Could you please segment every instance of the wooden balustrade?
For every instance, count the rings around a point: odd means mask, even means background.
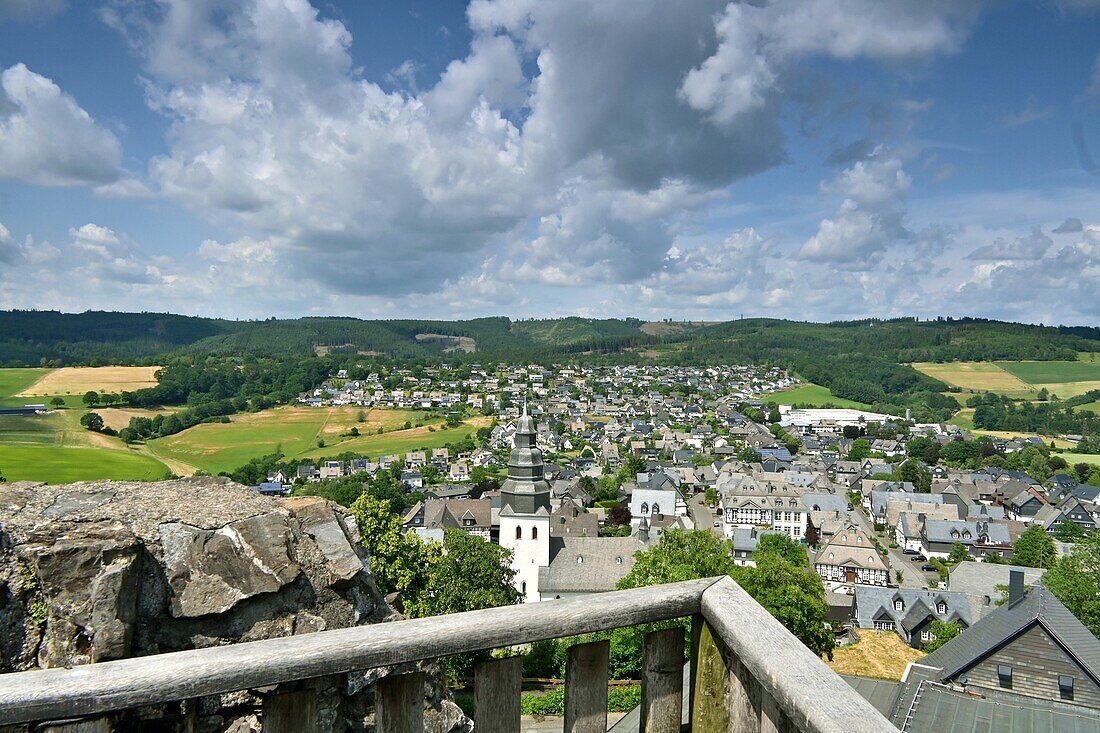
[[[682,627],[647,634],[642,661],[642,698],[638,716],[640,733],[679,733],[685,718],[696,733],[879,733],[896,729],[729,578],[693,581],[578,598],[331,631],[75,667],[0,675],[0,724],[47,723],[39,729],[65,733],[109,733],[108,712],[178,700],[193,716],[195,698],[263,687],[260,710],[265,733],[321,733],[315,685],[310,680],[351,671],[393,666],[479,650],[515,648],[533,642],[685,617],[692,618],[689,691],[684,695],[684,640]],[[608,641],[596,641],[567,650],[564,733],[602,733],[607,730]],[[473,672],[476,730],[504,733],[520,730],[521,657],[515,656],[480,663]],[[376,728],[379,733],[423,733],[425,674],[408,672],[382,678],[376,685]]]

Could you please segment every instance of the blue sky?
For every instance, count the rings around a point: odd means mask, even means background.
[[[659,0],[418,2],[267,0],[0,0],[0,307],[153,310],[248,318],[326,313],[378,317],[430,317],[591,315],[721,319],[745,314],[815,319],[908,315],[972,315],[1038,322],[1096,324],[1100,319],[1100,178],[1085,162],[1100,159],[1100,1],[958,2],[951,0],[771,0],[750,5],[711,0],[673,5]]]

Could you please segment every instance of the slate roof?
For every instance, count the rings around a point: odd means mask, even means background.
[[[614,591],[618,581],[630,572],[634,565],[634,554],[646,548],[646,544],[635,537],[567,537],[561,539],[561,546],[548,567],[539,568],[539,593],[590,593]]]
[[[904,622],[914,606],[922,606],[936,618],[945,621],[962,621],[967,627],[971,626],[976,618],[973,601],[966,594],[950,591],[930,590],[857,585],[855,589],[855,603],[858,625],[863,628],[872,628],[874,619],[883,619],[887,617],[900,627],[904,627]],[[941,600],[947,604],[947,611],[944,615],[936,613],[936,607]],[[899,597],[903,603],[903,607],[900,611],[894,610],[894,600]]]
[[[987,614],[980,622],[921,660],[922,665],[943,669],[941,679],[950,679],[987,654],[989,650],[1016,636],[1037,621],[1086,671],[1100,685],[1100,641],[1045,587],[1039,584],[1025,590],[1025,597],[1014,605],[1006,603]]]
[[[1002,733],[1100,733],[1100,715],[1093,709],[1083,706],[983,689],[980,695],[953,690],[944,685],[933,682],[925,682],[913,707],[906,730],[910,733],[939,733],[944,730],[953,733],[987,733],[991,731]],[[905,721],[894,720],[899,725]]]
[[[894,681],[840,674],[840,676],[862,697],[870,703],[885,716],[889,716],[892,705],[898,690],[899,683]]]
[[[1033,585],[1045,574],[1045,569],[977,562],[962,562],[950,570],[948,585],[950,590],[966,593],[973,596],[996,596],[998,585],[1008,586],[1010,570],[1019,570],[1024,572],[1025,585]]]

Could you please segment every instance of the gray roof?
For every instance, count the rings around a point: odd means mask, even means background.
[[[635,537],[566,537],[561,539],[562,545],[547,567],[539,569],[539,593],[584,593],[605,592],[615,590],[617,582],[634,567],[635,553],[645,549],[646,545]]]
[[[871,628],[876,618],[888,616],[895,624],[909,630],[930,614],[936,619],[948,622],[961,621],[967,626],[972,625],[976,616],[971,598],[961,592],[855,585],[855,605],[858,624],[863,628]],[[947,613],[941,614],[935,612],[940,601],[947,603]],[[919,619],[911,615],[913,608],[924,608]],[[900,598],[904,607],[900,610],[895,610],[894,601]]]
[[[949,679],[968,668],[988,654],[991,649],[1013,638],[1037,621],[1096,682],[1100,685],[1100,641],[1045,587],[1039,584],[1025,590],[1025,597],[1014,605],[1004,604],[989,613],[969,629],[921,660],[921,664],[943,670],[941,679]]]
[[[984,533],[987,537],[987,544],[996,544],[1007,545],[1011,543],[1008,525],[991,522],[981,522],[961,520],[942,520],[928,519],[925,523],[924,536],[931,542],[973,544],[979,542],[979,537]]]
[[[898,690],[899,683],[895,681],[840,674],[840,676],[862,697],[870,703],[885,716],[889,716],[892,705]]]
[[[1038,581],[1046,571],[1044,569],[1030,568],[1020,566],[973,562],[962,562],[951,569],[948,583],[950,590],[966,593],[973,596],[995,596],[997,591],[996,586],[1001,585],[1008,586],[1009,576],[1011,570],[1020,570],[1024,572],[1025,585],[1032,585]]]
[[[939,733],[943,731],[954,733],[987,733],[992,730],[1001,733],[1100,733],[1100,716],[1093,708],[993,690],[985,690],[979,695],[954,690],[934,682],[925,682],[911,712],[912,716],[906,729],[910,733]]]

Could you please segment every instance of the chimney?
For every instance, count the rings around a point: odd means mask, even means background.
[[[1009,594],[1008,603],[1009,607],[1013,607],[1024,598],[1024,572],[1021,570],[1011,570],[1009,574]]]

